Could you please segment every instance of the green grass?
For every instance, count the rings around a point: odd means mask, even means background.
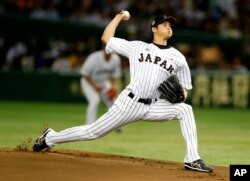
[[[123,127],[123,132],[119,134],[115,132],[111,133],[103,138],[92,141],[67,143],[55,146],[55,148],[75,149],[96,152],[108,153],[154,159],[163,160],[169,160],[182,162],[185,154],[185,147],[178,121],[164,122],[166,123],[137,122]],[[212,165],[228,166],[231,164],[250,164],[250,111],[237,109],[227,108],[214,109],[194,108],[198,131],[199,151],[202,158]],[[54,103],[18,102],[2,102],[0,104],[0,147],[9,147],[14,148],[22,143],[26,143],[29,138],[35,139],[40,134],[44,127],[48,126],[58,131],[67,128],[79,125],[84,123],[86,104]],[[106,111],[103,106],[99,113],[101,114]]]

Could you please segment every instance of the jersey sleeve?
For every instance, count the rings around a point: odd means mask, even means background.
[[[121,60],[119,56],[117,54],[115,57],[116,62],[115,60],[115,66],[111,76],[114,78],[120,78],[121,76]]]
[[[105,51],[108,53],[114,53],[122,55],[128,58],[129,58],[129,56],[132,50],[133,50],[133,46],[132,42],[128,41],[124,39],[112,37],[108,42],[106,46]]]
[[[178,72],[177,70],[177,74],[176,74],[179,79],[180,83],[182,86],[184,88],[188,90],[191,90],[192,89],[192,85],[191,74],[189,67],[185,58],[183,56],[183,61],[182,61],[183,63],[179,70]]]

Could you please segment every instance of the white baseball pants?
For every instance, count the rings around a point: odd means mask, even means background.
[[[138,103],[137,101],[139,98],[135,96],[132,100],[128,95],[130,91],[126,89],[121,92],[121,93],[116,100],[113,106],[102,116],[98,120],[93,122],[92,124],[79,126],[74,127],[57,132],[52,131],[46,136],[45,140],[48,146],[55,145],[59,143],[70,142],[75,141],[96,139],[105,135],[121,126],[140,120],[149,121],[166,121],[171,120],[176,118],[180,121],[181,131],[185,141],[186,145],[186,154],[184,162],[192,162],[200,158],[198,153],[197,138],[196,125],[193,113],[192,107],[184,103],[176,104],[172,104],[164,100],[159,100],[155,102],[150,105],[146,105],[143,103]]]

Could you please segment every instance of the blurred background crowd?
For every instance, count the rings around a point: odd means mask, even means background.
[[[155,15],[163,13],[176,18],[177,24],[174,28],[174,36],[185,32],[190,35],[195,34],[202,36],[208,36],[212,35],[221,40],[229,39],[225,46],[213,41],[208,43],[201,41],[183,41],[173,42],[171,45],[179,49],[186,57],[191,69],[198,71],[214,70],[233,71],[233,70],[246,72],[250,70],[250,40],[249,36],[250,32],[250,0],[146,0],[141,0],[137,1],[127,0],[24,0],[5,0],[0,2],[0,14],[5,15],[15,15],[38,20],[47,20],[55,22],[67,22],[86,25],[91,25],[103,29],[114,16],[118,12],[123,9],[127,9],[132,15],[131,20],[123,25],[127,33],[127,38],[131,40],[141,40],[151,42],[150,24]],[[80,36],[72,39],[68,39],[62,36],[55,36],[42,43],[38,36],[31,34],[29,40],[25,41],[12,37],[7,36],[0,30],[0,69],[7,71],[11,70],[32,71],[42,70],[58,72],[76,72],[90,53],[101,48],[100,37],[94,34],[84,38]],[[240,44],[235,45],[233,40],[237,40]],[[125,62],[122,68],[126,68],[127,64]],[[51,31],[46,29],[43,31]]]

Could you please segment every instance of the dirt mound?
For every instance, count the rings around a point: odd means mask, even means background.
[[[0,151],[0,180],[17,181],[21,180],[30,181],[50,180],[57,181],[112,181],[160,181],[167,180],[176,181],[174,180],[183,181],[217,181],[229,180],[229,168],[225,167],[214,167],[215,171],[211,174],[192,171],[186,171],[183,167],[183,163],[146,159],[108,154],[93,153],[73,150],[55,150],[43,153],[35,153],[28,149],[26,150],[2,148]]]

